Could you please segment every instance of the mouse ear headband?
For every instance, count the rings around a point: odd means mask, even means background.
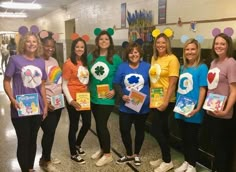
[[[52,38],[54,41],[58,41],[59,39],[59,35],[60,34],[51,32],[44,30],[43,30],[39,32],[39,37],[42,39],[48,38]]]
[[[88,42],[90,38],[88,35],[84,35],[80,36],[79,35],[78,33],[74,33],[72,34],[71,35],[71,40],[73,40],[73,41],[80,37],[81,38],[86,42]]]
[[[138,44],[142,47],[143,41],[140,37],[138,40],[137,38],[134,42]],[[128,47],[129,43],[128,41],[124,41],[122,44],[122,48],[124,48],[124,49]]]
[[[30,31],[26,26],[20,26],[18,29],[19,34],[23,36],[27,33],[30,32],[36,34],[39,32],[39,28],[35,25],[33,25],[30,27]]]
[[[204,37],[201,35],[197,35],[194,39],[198,41],[198,43],[200,43],[204,42]],[[180,40],[183,44],[190,38],[186,35],[182,35],[180,39]]]
[[[170,28],[166,28],[163,33],[168,37],[170,38],[173,37],[174,33],[174,31]],[[162,34],[161,33],[160,29],[154,29],[152,32],[152,35],[155,39],[158,35]]]
[[[234,34],[234,30],[230,27],[226,27],[223,32],[225,34],[230,37]],[[212,34],[214,37],[221,33],[222,33],[220,29],[219,28],[215,28],[212,30]]]
[[[102,29],[98,28],[96,28],[94,29],[94,33],[97,37],[102,31]],[[109,28],[106,30],[111,37],[114,33],[114,29],[110,28]]]

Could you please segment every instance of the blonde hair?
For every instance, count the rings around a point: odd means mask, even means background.
[[[20,55],[26,54],[25,53],[25,45],[29,37],[33,36],[35,37],[37,41],[38,47],[34,55],[37,57],[39,57],[42,53],[43,51],[40,39],[36,34],[29,32],[25,34],[26,35],[21,36],[19,41],[18,48],[17,50]]]
[[[171,44],[169,38],[163,33],[160,34],[155,38],[153,46],[153,56],[156,60],[158,58],[159,54],[156,47],[156,43],[158,39],[162,37],[163,38],[165,39],[166,43],[166,54],[170,55],[171,53],[172,55]]]
[[[200,64],[201,56],[201,47],[198,41],[192,38],[191,38],[187,40],[184,45],[183,50],[183,62],[184,68],[186,68],[188,64],[188,60],[186,58],[185,51],[186,47],[190,44],[195,44],[197,49],[197,57],[193,65],[194,66],[198,66]]]

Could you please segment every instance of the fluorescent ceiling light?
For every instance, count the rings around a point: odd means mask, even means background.
[[[30,10],[33,9],[31,10],[36,9],[40,9],[41,7],[41,5],[39,4],[33,3],[29,3],[13,2],[2,2],[1,4],[0,2],[0,7],[11,9],[28,9]]]
[[[25,18],[28,16],[24,13],[20,13],[6,12],[0,12],[0,17],[13,18]]]

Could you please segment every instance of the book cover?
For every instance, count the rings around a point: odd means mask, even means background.
[[[157,87],[159,88],[151,88],[150,91],[150,106],[148,107],[152,108],[156,108],[162,105],[160,104],[163,104],[164,98],[164,89],[161,87]]]
[[[90,93],[88,92],[83,92],[79,93],[76,93],[76,102],[77,102],[79,103],[81,107],[80,110],[89,110],[91,109],[90,102]]]
[[[194,108],[196,104],[196,101],[191,99],[184,96],[179,96],[179,98],[177,100],[174,110],[174,112],[176,112],[185,116],[187,116]]]
[[[130,101],[125,103],[125,107],[126,106],[133,110],[137,112],[139,112],[142,107],[143,104],[146,98],[146,94],[139,92],[133,89],[130,92],[129,96],[130,100]]]
[[[97,85],[97,90],[98,98],[106,98],[106,94],[110,91],[109,86],[108,84],[103,84],[101,85]]]
[[[66,107],[65,106],[64,95],[62,94],[57,94],[59,95],[52,96],[51,99],[51,105],[54,106],[55,109],[58,109]]]
[[[40,110],[38,97],[38,93],[34,93],[30,94],[26,94],[20,95],[16,95],[16,101],[19,103],[20,109],[17,109],[18,113],[18,114],[19,117],[23,116],[27,116],[36,115],[40,114]]]
[[[208,93],[205,100],[203,107],[206,110],[212,111],[216,111],[223,110],[227,97],[222,95],[210,93]]]

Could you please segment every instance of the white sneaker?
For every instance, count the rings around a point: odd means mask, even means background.
[[[51,163],[54,164],[60,164],[61,162],[62,161],[56,158],[51,158]]]
[[[156,159],[158,160],[151,161],[149,162],[151,166],[156,167],[160,166],[160,164],[164,161],[161,159]]]
[[[94,153],[91,157],[93,159],[98,159],[102,157],[103,153],[103,151],[102,150],[98,150],[98,151]]]
[[[184,161],[181,166],[175,169],[174,172],[185,172],[187,170],[188,166],[189,165],[187,161]]]
[[[104,165],[109,163],[113,161],[113,159],[112,155],[108,156],[104,155],[96,162],[96,166],[101,167],[99,166],[104,166]]]
[[[166,172],[170,170],[174,167],[172,161],[169,163],[162,162],[159,167],[158,167],[153,171],[156,172]]]
[[[186,171],[187,172],[196,172],[196,168],[191,165],[188,165],[188,167]]]

